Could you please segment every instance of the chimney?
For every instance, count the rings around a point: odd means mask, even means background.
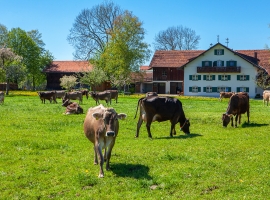
[[[257,52],[254,51],[254,56],[257,60]]]

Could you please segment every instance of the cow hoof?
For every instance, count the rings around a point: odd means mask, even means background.
[[[99,177],[100,178],[104,178],[104,175],[103,174],[99,174],[98,178]]]

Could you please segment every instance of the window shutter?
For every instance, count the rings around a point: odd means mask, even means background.
[[[206,87],[203,87],[203,92],[206,92]]]
[[[215,75],[212,75],[212,80],[215,80]]]
[[[236,68],[237,64],[237,61],[234,61],[234,65]]]
[[[198,92],[201,92],[201,87],[198,87]]]
[[[214,61],[213,64],[213,66],[217,66],[217,61]]]
[[[224,55],[224,49],[221,50],[221,55]]]
[[[249,92],[249,87],[246,87],[246,92]]]
[[[249,75],[246,75],[246,80],[249,80]]]
[[[214,55],[217,55],[217,49],[214,50]]]
[[[189,87],[189,92],[192,92],[192,87]]]
[[[230,61],[226,61],[226,66],[229,67]]]
[[[217,92],[217,87],[212,87],[212,92]]]
[[[198,80],[201,80],[201,75],[198,75]]]
[[[237,80],[240,80],[240,75],[237,75]]]
[[[237,87],[237,92],[240,92],[240,87]]]
[[[228,87],[228,92],[231,92],[231,87]]]
[[[189,75],[189,80],[192,80],[192,75]]]
[[[224,66],[224,61],[222,61],[222,66]]]
[[[202,67],[206,66],[205,65],[205,61],[202,61]]]
[[[212,61],[209,61],[209,66],[212,67]]]
[[[218,75],[218,80],[221,80],[221,75]]]
[[[206,75],[203,75],[203,80],[206,80]]]
[[[228,80],[231,80],[231,75],[228,75]]]

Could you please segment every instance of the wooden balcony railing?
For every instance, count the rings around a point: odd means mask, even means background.
[[[241,73],[241,67],[239,66],[237,67],[197,67],[197,73],[205,73],[216,72],[220,73],[218,72],[225,73]]]

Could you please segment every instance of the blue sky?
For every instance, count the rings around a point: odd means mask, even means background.
[[[226,38],[229,38],[229,42],[228,47],[236,50],[259,49],[264,49],[266,44],[270,46],[270,17],[269,13],[270,9],[270,0],[225,0],[221,1],[215,0],[114,0],[113,2],[117,4],[123,9],[131,11],[143,22],[143,26],[146,30],[145,41],[153,47],[155,35],[161,30],[165,30],[169,27],[182,25],[195,31],[201,38],[198,48],[200,50],[207,50],[212,42],[214,45],[217,41],[217,35],[219,35],[219,42],[226,45]],[[83,9],[92,7],[103,2],[102,0],[0,0],[1,11],[0,16],[0,23],[4,25],[9,29],[18,27],[26,31],[37,29],[42,35],[42,39],[46,45],[45,48],[51,52],[56,60],[72,60],[74,49],[67,41],[67,37],[76,17]],[[150,60],[144,64],[149,64]]]

